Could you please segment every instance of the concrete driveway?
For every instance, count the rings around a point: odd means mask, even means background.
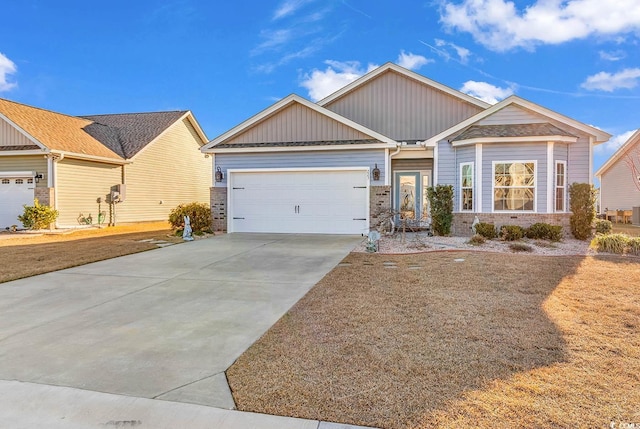
[[[231,234],[136,254],[7,283],[0,284],[0,379],[77,388],[100,392],[229,408],[234,407],[224,372],[235,360],[356,245],[362,238],[350,236]]]

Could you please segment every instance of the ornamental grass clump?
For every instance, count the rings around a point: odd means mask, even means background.
[[[639,256],[640,256],[640,237],[629,237],[627,243],[627,252],[634,255]]]
[[[511,243],[510,242],[509,247],[513,252],[531,252],[534,250],[531,246],[524,243]]]
[[[478,246],[483,244],[486,243],[487,238],[484,236],[480,234],[476,233],[469,239],[468,243],[475,246]]]
[[[618,254],[623,254],[627,248],[629,240],[629,237],[625,234],[598,234],[592,241],[591,246],[596,248],[598,252],[604,252]]]

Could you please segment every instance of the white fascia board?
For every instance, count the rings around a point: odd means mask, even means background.
[[[370,167],[357,166],[352,167],[301,167],[279,168],[260,168],[238,169],[228,169],[227,172],[228,175],[236,173],[267,173],[290,172],[311,172],[316,171],[320,172],[341,171],[369,171]]]
[[[214,154],[219,153],[254,153],[277,152],[284,152],[329,151],[379,149],[397,148],[395,144],[375,143],[370,144],[350,145],[334,145],[312,146],[297,146],[275,147],[258,147],[220,148],[216,149],[215,147],[205,152]]]
[[[640,141],[640,129],[638,129],[605,163],[596,171],[595,176],[600,180],[601,175],[620,159],[628,149],[636,143]]]
[[[578,139],[577,137],[561,136],[529,136],[525,137],[486,137],[455,141],[450,144],[454,147],[478,144],[503,143],[516,143],[533,142],[546,143],[549,141],[571,143],[575,143]]]
[[[7,156],[19,156],[42,155],[46,155],[50,152],[47,148],[42,150],[24,150],[4,151],[0,151],[0,157]]]
[[[318,102],[318,105],[324,106],[352,91],[353,90],[389,70],[392,70],[400,74],[404,75],[421,83],[446,93],[450,95],[484,109],[488,108],[490,104],[476,98],[468,95],[409,70],[389,62],[375,69]]]
[[[498,103],[479,113],[436,135],[425,141],[427,144],[436,143],[491,115],[509,105],[513,104],[525,108],[554,120],[561,122],[595,137],[594,143],[599,143],[607,141],[611,135],[603,131],[585,124],[526,100],[514,95],[512,95]]]
[[[134,161],[121,159],[121,160],[105,157],[74,153],[75,152],[57,151],[52,151],[51,154],[56,155],[61,155],[65,158],[69,158],[86,160],[120,165],[132,163]]]
[[[0,114],[0,119],[2,119],[6,121],[20,133],[24,135],[25,137],[38,146],[43,150],[48,150],[48,147],[39,141],[34,137],[6,116],[1,113]]]
[[[280,110],[288,106],[293,103],[298,103],[319,113],[343,124],[384,143],[394,144],[397,142],[390,138],[365,127],[338,114],[309,101],[295,94],[292,94],[287,97],[277,102],[271,106],[211,141],[200,149],[203,153],[212,152],[216,145],[242,132]]]

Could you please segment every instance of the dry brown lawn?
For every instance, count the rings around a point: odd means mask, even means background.
[[[182,242],[179,237],[172,236],[169,224],[165,222],[157,222],[131,225],[126,225],[96,229],[78,230],[71,233],[34,236],[3,233],[0,237],[0,283],[8,281],[107,259],[157,248],[156,244],[142,243],[138,241],[151,238],[175,242]]]
[[[612,224],[613,228],[613,232],[616,233],[624,233],[630,236],[640,236],[640,226],[625,224],[614,223]]]
[[[554,257],[463,252],[447,252],[400,256],[351,254],[304,297],[226,372],[238,409],[258,412],[388,428],[468,427],[491,428],[609,427],[610,422],[640,423],[640,259],[617,257]]]

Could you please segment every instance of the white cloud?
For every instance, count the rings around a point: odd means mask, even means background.
[[[400,54],[396,62],[400,66],[406,68],[410,70],[418,70],[423,66],[434,61],[423,56],[411,53],[407,53],[403,50]]]
[[[292,39],[293,35],[292,31],[289,29],[281,29],[277,30],[267,30],[261,32],[261,37],[265,40],[252,50],[251,54],[256,55],[261,53],[266,50],[272,50],[284,45],[288,43]]]
[[[637,130],[632,130],[621,134],[613,136],[609,141],[603,144],[598,145],[594,147],[594,152],[604,155],[609,156],[611,155],[627,141]]]
[[[640,32],[640,2],[636,0],[618,0],[614,1],[592,0],[537,0],[523,10],[519,10],[514,2],[505,0],[464,0],[458,4],[445,1],[441,10],[441,22],[450,29],[470,33],[476,41],[495,51],[505,51],[519,47],[531,49],[540,44],[558,44],[595,35],[599,36],[618,37],[623,34]]]
[[[514,89],[510,87],[506,88],[500,88],[485,82],[467,81],[463,85],[460,91],[466,94],[477,98],[490,104],[495,104],[501,100],[513,94],[514,93]]]
[[[305,5],[305,4],[310,2],[310,0],[285,0],[276,10],[273,16],[273,20],[277,20],[293,14],[299,9]]]
[[[626,54],[624,51],[620,50],[615,50],[617,51],[612,51],[608,52],[604,51],[599,51],[599,55],[602,60],[609,61],[619,61],[625,58],[626,58]]]
[[[314,101],[320,100],[359,78],[379,66],[370,63],[365,69],[358,61],[351,61],[343,62],[328,60],[324,62],[329,66],[324,71],[316,69],[304,75],[300,85],[308,90],[309,97]]]
[[[446,41],[441,39],[435,39],[435,45],[441,49],[435,50],[438,54],[448,60],[452,58],[451,54],[443,48],[450,47],[455,50],[458,57],[458,61],[463,64],[466,64],[471,54],[471,51],[463,47],[457,45],[451,42]]]
[[[7,57],[2,53],[0,51],[0,92],[8,91],[14,88],[17,84],[13,82],[8,81],[8,77],[16,73],[17,69],[16,65]]]
[[[600,72],[587,78],[580,86],[588,90],[599,90],[608,92],[612,92],[617,89],[621,88],[628,89],[632,89],[638,85],[640,78],[640,68],[628,68],[616,73]]]

